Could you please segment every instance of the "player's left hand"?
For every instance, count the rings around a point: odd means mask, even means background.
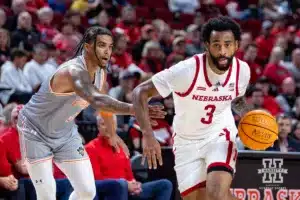
[[[146,159],[147,159],[149,169],[157,169],[157,160],[160,166],[162,166],[163,162],[161,152],[161,147],[159,143],[156,139],[153,134],[149,134],[148,132],[147,136],[145,133],[142,140],[143,150],[143,155],[142,164],[144,164]]]

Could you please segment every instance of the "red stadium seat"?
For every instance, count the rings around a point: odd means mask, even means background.
[[[173,13],[168,10],[169,9],[161,8],[156,8],[154,11],[155,15],[157,19],[161,19],[165,21],[173,21]]]
[[[193,24],[195,16],[191,14],[186,14],[182,13],[180,17],[180,21],[186,25]]]
[[[149,8],[155,8],[153,9],[162,8],[168,9],[168,5],[166,1],[164,0],[159,0],[155,1],[151,0],[144,0],[143,3],[143,5]]]
[[[152,18],[151,11],[150,13],[149,8],[141,6],[137,6],[136,8],[136,12],[137,18],[141,18],[150,19]]]

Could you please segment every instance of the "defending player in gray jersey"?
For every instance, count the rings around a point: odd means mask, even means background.
[[[83,39],[78,48],[75,58],[62,64],[59,68],[48,80],[44,82],[39,90],[22,110],[19,116],[18,127],[20,135],[20,141],[22,154],[30,176],[33,182],[37,195],[37,199],[52,200],[56,199],[56,190],[55,181],[53,176],[52,165],[53,160],[69,179],[75,191],[70,196],[70,200],[80,199],[83,200],[92,200],[96,194],[93,172],[91,164],[82,144],[82,141],[77,131],[77,127],[74,122],[74,118],[85,108],[90,105],[99,110],[124,115],[133,115],[133,109],[131,104],[124,103],[110,97],[100,91],[103,85],[106,81],[106,67],[111,56],[113,45],[113,40],[111,32],[105,28],[97,27],[91,27],[86,32]],[[123,145],[121,139],[116,135],[110,135],[111,145]],[[157,108],[149,108],[154,117],[161,117],[165,114]]]

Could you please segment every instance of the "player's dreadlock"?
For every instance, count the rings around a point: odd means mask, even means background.
[[[112,37],[113,37],[111,31],[108,30],[108,29],[98,26],[93,26],[89,28],[88,28],[85,33],[82,40],[81,41],[78,45],[76,49],[76,52],[74,57],[81,55],[84,47],[84,44],[87,43],[91,44],[91,42],[94,42],[94,51],[95,55],[99,62],[100,62],[100,60],[96,52],[96,39],[98,35],[108,35]]]

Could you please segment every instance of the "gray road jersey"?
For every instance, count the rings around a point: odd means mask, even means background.
[[[53,138],[68,137],[68,134],[72,132],[72,128],[75,126],[74,119],[82,110],[88,106],[87,102],[73,92],[71,93],[56,93],[52,92],[50,85],[50,81],[53,76],[52,74],[45,82],[43,82],[39,90],[24,107],[21,112],[35,128],[37,128],[38,132],[43,133],[42,137]],[[60,66],[58,70],[69,66],[74,65],[85,70],[86,68],[85,62],[82,56],[79,56],[75,58],[64,63]],[[100,89],[102,86],[102,81],[104,77],[100,76],[105,74],[99,69],[96,73],[95,82],[95,86]]]

